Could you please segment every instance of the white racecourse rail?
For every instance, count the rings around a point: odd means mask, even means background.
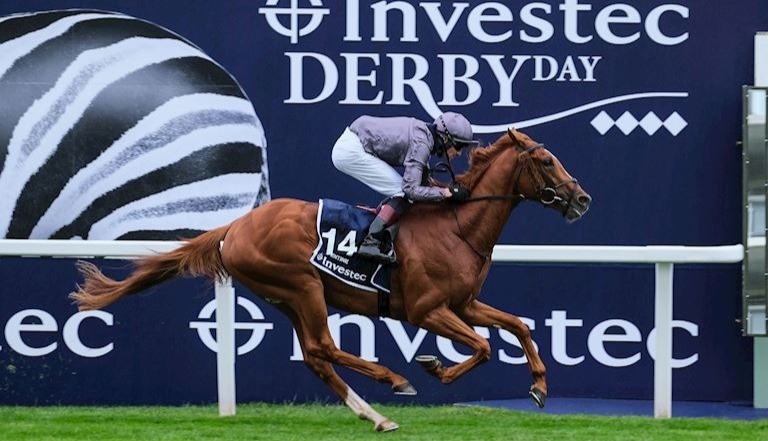
[[[742,261],[744,253],[743,244],[724,246],[539,246],[496,245],[492,257],[494,262],[585,263],[636,263],[655,264],[655,305],[656,353],[654,365],[654,417],[659,418],[670,418],[672,403],[672,316],[673,294],[673,263],[734,263]],[[133,258],[159,252],[166,252],[177,248],[182,242],[154,241],[38,240],[25,240],[8,239],[0,241],[0,256]],[[235,350],[234,327],[235,296],[231,278],[216,284],[218,353],[217,352],[219,413],[223,416],[235,415]]]

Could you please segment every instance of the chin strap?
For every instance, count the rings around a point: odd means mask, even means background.
[[[436,164],[432,170],[430,170],[430,174],[434,171],[446,171],[450,174],[451,180],[451,185],[456,185],[456,177],[452,165],[451,160],[448,154],[448,149],[452,147],[459,150],[450,133],[447,133],[448,141],[446,142],[442,134],[437,130],[437,126],[434,124],[428,124],[428,127],[433,137],[435,145],[434,146],[434,154],[439,157],[442,156],[445,160]]]

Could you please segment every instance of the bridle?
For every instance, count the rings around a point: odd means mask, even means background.
[[[578,182],[574,177],[557,183],[547,183],[542,174],[540,169],[534,165],[532,158],[530,154],[540,148],[545,148],[544,144],[538,143],[524,150],[518,154],[518,162],[515,169],[515,173],[513,190],[518,187],[518,183],[524,168],[527,172],[534,183],[535,192],[533,196],[527,196],[522,193],[517,193],[501,195],[472,196],[462,202],[469,202],[503,200],[513,200],[534,201],[544,205],[551,205],[556,204],[562,207],[562,213],[565,217],[570,209],[582,214],[573,204],[573,192],[567,200],[557,194],[557,189],[571,183],[577,184]],[[477,179],[479,179],[501,155],[499,155],[488,163],[485,167],[478,175]],[[455,177],[449,165],[452,181],[455,185]]]
[[[533,181],[535,192],[534,198],[519,193],[500,195],[488,195],[471,197],[461,202],[493,201],[500,200],[531,200],[546,206],[557,204],[561,207],[563,217],[567,216],[569,210],[573,210],[581,216],[581,211],[573,205],[573,192],[567,200],[557,194],[557,189],[571,183],[577,184],[578,182],[574,177],[557,183],[547,183],[539,168],[535,166],[531,153],[540,148],[545,148],[544,144],[538,143],[524,150],[519,144],[515,147],[523,150],[518,155],[515,171],[513,190],[518,187],[518,182],[525,168]],[[490,260],[491,256],[482,253],[472,244],[467,240],[458,217],[458,204],[454,204],[453,210],[460,237],[475,253],[484,260],[483,266],[487,265]],[[500,154],[487,163],[475,179],[480,179],[501,155]],[[452,183],[456,185],[455,176],[448,160],[447,164],[441,163],[437,166],[446,166],[451,175]]]
[[[540,168],[536,167],[530,154],[534,151],[545,146],[539,143],[525,150],[518,155],[518,163],[516,169],[513,189],[517,187],[523,168],[527,170],[534,184],[535,192],[535,198],[530,198],[521,193],[515,196],[520,199],[525,200],[533,200],[544,205],[551,205],[556,204],[563,208],[562,213],[565,218],[570,209],[580,213],[572,204],[574,195],[572,191],[567,201],[557,193],[557,189],[570,183],[579,184],[575,178],[566,179],[558,183],[547,183],[541,172]],[[482,200],[482,196],[477,199]]]

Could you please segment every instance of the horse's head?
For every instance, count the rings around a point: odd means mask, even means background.
[[[499,142],[511,142],[518,153],[518,159],[514,177],[513,190],[529,200],[533,200],[558,211],[569,221],[576,221],[588,211],[591,201],[591,196],[582,189],[575,178],[571,176],[555,156],[541,144],[533,140],[523,133],[513,129],[507,131],[508,139],[500,139]]]

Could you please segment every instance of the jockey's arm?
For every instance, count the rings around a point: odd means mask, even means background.
[[[422,185],[423,180],[430,154],[429,147],[419,145],[411,148],[408,153],[403,164],[405,168],[403,178],[403,190],[408,198],[414,201],[440,201],[450,196],[450,192],[444,188],[428,185]]]

